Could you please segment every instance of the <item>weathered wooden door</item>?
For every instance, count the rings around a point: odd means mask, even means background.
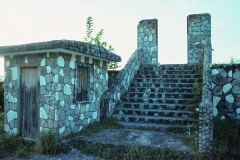
[[[20,127],[19,125],[20,133],[25,137],[32,138],[36,138],[37,135],[39,130],[39,112],[37,100],[39,94],[38,93],[39,88],[38,73],[38,68],[36,67],[21,67],[20,70],[20,104],[19,109],[20,115],[19,120],[20,118]]]

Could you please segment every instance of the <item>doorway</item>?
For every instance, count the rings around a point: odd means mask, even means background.
[[[39,109],[37,101],[38,97],[39,87],[39,76],[38,67],[36,66],[32,66],[30,67],[20,67],[20,93],[19,120],[20,120],[19,131],[22,135],[23,137],[32,138],[36,138],[38,134],[39,130]]]

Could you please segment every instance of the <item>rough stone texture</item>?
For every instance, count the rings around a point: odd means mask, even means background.
[[[5,96],[5,111],[6,115],[5,122],[5,131],[16,134],[18,133],[17,121],[19,116],[17,111],[19,98],[17,94],[19,90],[18,85],[18,72],[19,68],[18,65],[29,63],[36,64],[40,69],[39,107],[40,131],[49,130],[57,131],[60,136],[65,136],[71,133],[78,132],[85,126],[95,121],[99,121],[100,113],[100,97],[108,89],[108,74],[107,69],[108,61],[86,57],[90,54],[97,53],[97,56],[92,55],[90,56],[102,58],[105,57],[106,60],[121,60],[120,57],[98,46],[72,41],[52,41],[48,42],[38,43],[6,47],[0,47],[0,54],[3,53],[31,51],[42,49],[49,49],[58,47],[67,48],[71,45],[76,46],[68,50],[79,51],[85,51],[86,55],[82,56],[69,54],[67,53],[51,52],[36,54],[38,53],[21,55],[5,56],[5,79],[4,83],[5,87],[4,98]],[[89,82],[91,87],[90,89],[91,93],[91,100],[83,103],[81,102],[75,102],[76,75],[77,63],[89,64],[90,68],[90,78]],[[89,109],[89,106],[95,106]],[[78,46],[77,44],[85,46]]]
[[[158,62],[158,45],[157,47],[158,42],[157,33],[158,35],[157,27],[158,29],[157,19],[151,19],[149,20],[143,20],[139,22],[138,27],[138,34],[137,41],[138,49],[142,49],[143,54],[144,53],[143,57],[144,57],[143,61],[145,61],[144,64],[157,64]]]
[[[187,22],[188,31],[187,29],[188,39],[188,63],[192,64],[196,63],[203,67],[202,100],[199,106],[199,151],[202,152],[209,151],[212,149],[213,131],[213,114],[212,91],[211,89],[212,85],[212,71],[214,75],[217,73],[215,70],[211,71],[210,66],[212,62],[211,36],[211,18],[210,14],[196,14],[192,15],[188,15]]]
[[[157,54],[158,56],[157,29],[157,19],[152,19],[148,20],[143,20],[139,22],[138,29],[138,35],[137,40],[138,48],[131,56],[124,68],[120,71],[115,79],[115,80],[109,88],[103,95],[101,98],[100,103],[101,105],[100,110],[101,108],[101,113],[100,118],[103,119],[108,119],[113,113],[115,109],[115,105],[117,104],[120,99],[120,97],[126,93],[131,82],[138,70],[141,65],[148,64],[157,64],[158,59]]]
[[[21,45],[9,46],[0,47],[0,55],[2,54],[7,55],[18,52],[37,51],[41,50],[64,49],[69,51],[73,51],[79,53],[86,54],[86,57],[91,56],[98,58],[102,58],[105,59],[119,62],[121,61],[121,57],[115,54],[100,46],[83,42],[70,40],[52,40],[54,41],[41,42],[26,44]],[[32,55],[29,55],[27,59],[32,60],[29,62],[34,62],[42,60],[37,57],[32,58]],[[24,63],[25,57],[18,57],[17,59],[17,63]],[[49,56],[55,58],[59,56],[52,52],[52,55]],[[68,61],[70,60],[69,58]]]
[[[215,100],[217,96],[217,101],[215,101],[214,106],[217,110],[217,114],[214,114],[214,116],[219,115],[219,116],[223,116],[227,118],[236,119],[240,119],[239,113],[237,112],[240,107],[240,64],[215,64],[211,66],[212,72],[213,82],[212,93]]]
[[[124,68],[120,71],[115,79],[114,83],[112,83],[112,84],[108,89],[101,97],[100,104],[101,105],[100,108],[101,109],[100,114],[100,119],[108,119],[113,113],[115,109],[115,105],[117,104],[120,99],[121,96],[127,91],[131,81],[138,70],[142,59],[142,55],[143,53],[141,51],[137,50],[131,56]]]
[[[204,52],[202,47],[204,46],[202,45],[207,45],[211,47],[211,18],[210,14],[192,14],[194,15],[189,15],[187,18],[187,29],[188,49],[188,63],[192,64],[197,63],[203,64],[203,56]]]

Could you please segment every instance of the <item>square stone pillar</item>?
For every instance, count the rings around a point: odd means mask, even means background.
[[[157,19],[146,19],[148,20],[144,20],[140,21],[137,27],[138,29],[137,34],[138,32],[137,42],[138,46],[137,47],[138,49],[142,49],[144,60],[141,65],[146,64],[157,64],[158,62],[158,47],[157,34],[158,34],[157,30],[158,26]]]
[[[211,18],[210,14],[206,13],[202,14],[193,14],[188,16],[187,19],[187,37],[188,57],[188,64],[199,64],[197,63],[203,64],[203,52],[202,45],[211,45]]]
[[[212,150],[213,134],[213,116],[212,93],[211,89],[212,83],[212,78],[210,66],[212,62],[212,58],[211,35],[211,18],[210,14],[196,14],[187,16],[187,24],[188,46],[188,64],[199,64],[199,66],[203,68],[202,79],[202,98],[201,102],[199,106],[199,152],[207,152]]]

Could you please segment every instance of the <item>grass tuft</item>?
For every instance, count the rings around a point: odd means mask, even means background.
[[[39,134],[36,140],[35,148],[36,152],[49,155],[54,154],[56,154],[67,151],[68,149],[68,147],[61,146],[59,142],[61,142],[60,141],[57,136],[58,135],[50,131],[44,131]]]

